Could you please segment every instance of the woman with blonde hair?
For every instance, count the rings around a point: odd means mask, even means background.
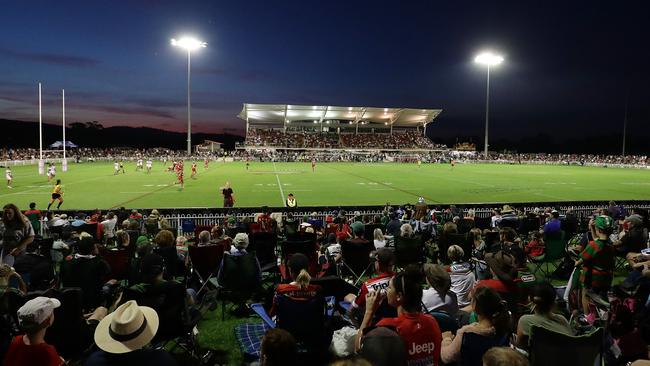
[[[386,244],[386,240],[382,231],[380,228],[376,228],[373,233],[374,241],[374,245],[376,249],[384,248]]]
[[[293,282],[286,284],[279,284],[275,292],[272,308],[269,312],[269,315],[274,316],[277,309],[277,296],[286,296],[292,299],[299,300],[309,300],[323,295],[321,286],[310,284],[311,277],[308,271],[309,267],[309,259],[303,253],[295,253],[290,258],[288,263],[289,275]]]

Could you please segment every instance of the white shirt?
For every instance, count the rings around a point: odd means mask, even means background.
[[[119,170],[119,164],[118,163],[114,163],[114,168],[115,170]]]
[[[426,312],[435,311],[444,311],[453,316],[458,312],[458,305],[456,295],[451,289],[446,295],[444,301],[438,293],[434,288],[429,288],[423,291],[422,302],[426,308]]]
[[[115,216],[113,219],[102,221],[101,224],[103,226],[103,230],[105,234],[108,238],[110,238],[114,237],[114,230],[116,225],[117,219]]]
[[[375,238],[374,243],[374,245],[376,249],[378,249],[382,248],[386,246],[386,240],[376,240]]]

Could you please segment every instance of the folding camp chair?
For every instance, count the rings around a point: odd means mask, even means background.
[[[550,276],[557,266],[557,263],[566,256],[565,247],[566,249],[566,243],[564,231],[561,231],[557,234],[545,236],[544,242],[545,248],[544,254],[542,257],[538,258],[529,257],[529,261],[534,265],[534,267],[532,272],[534,276],[540,269],[545,278]]]
[[[195,275],[201,286],[197,292],[199,294],[217,273],[225,251],[229,250],[229,244],[226,242],[222,242],[218,244],[198,247],[199,246],[189,246],[188,251],[191,267],[191,273]]]
[[[346,241],[341,244],[341,260],[339,263],[339,274],[348,274],[353,276],[355,286],[361,281],[362,277],[371,271],[373,262],[370,259],[370,255],[374,248],[374,247],[371,243],[361,244]]]
[[[395,252],[396,266],[403,268],[409,264],[418,263],[424,263],[424,244],[420,237],[408,238],[397,236],[399,237],[395,237]]]
[[[538,326],[532,326],[529,338],[529,346],[530,366],[554,365],[591,366],[599,364],[602,362],[604,329],[599,328],[589,334],[578,336],[572,336],[555,332]]]

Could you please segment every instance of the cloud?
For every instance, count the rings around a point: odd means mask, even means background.
[[[4,55],[24,60],[41,63],[59,65],[81,67],[92,67],[97,65],[101,62],[95,59],[84,57],[69,55],[50,53],[44,53],[24,52],[5,49],[0,49],[0,55]]]

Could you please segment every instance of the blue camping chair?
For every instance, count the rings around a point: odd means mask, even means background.
[[[504,347],[509,345],[509,339],[508,335],[500,336],[487,337],[474,333],[468,332],[470,333],[464,333],[462,341],[460,354],[462,355],[458,365],[467,366],[483,366],[482,357],[490,348],[497,347]]]

